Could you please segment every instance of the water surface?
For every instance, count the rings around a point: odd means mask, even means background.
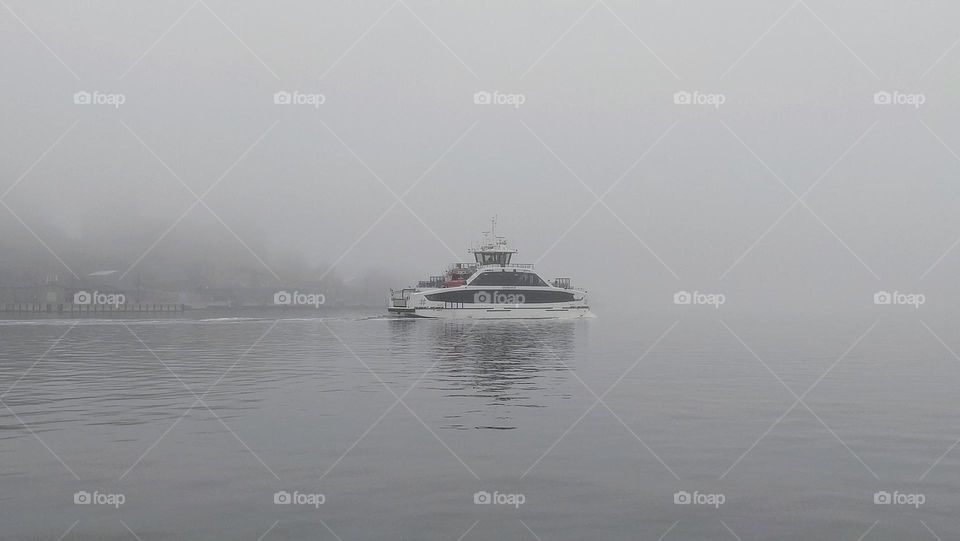
[[[0,457],[0,517],[5,539],[260,539],[661,539],[858,539],[951,538],[960,530],[956,516],[960,450],[947,452],[960,436],[960,363],[943,345],[960,348],[957,330],[931,324],[942,344],[917,319],[821,321],[813,318],[724,318],[722,313],[608,316],[577,322],[452,322],[389,319],[372,310],[291,313],[187,314],[167,318],[0,320]],[[876,491],[924,494],[921,507],[873,504]],[[124,495],[120,506],[74,504],[79,491]],[[274,504],[277,492],[324,495],[321,506]],[[674,504],[677,491],[724,496],[720,506]],[[473,503],[477,491],[522,496],[522,506]]]

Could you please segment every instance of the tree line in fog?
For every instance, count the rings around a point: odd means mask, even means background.
[[[9,213],[0,216],[0,295],[10,302],[15,290],[19,301],[26,301],[32,289],[52,284],[67,289],[100,289],[121,291],[141,302],[194,302],[240,306],[272,303],[274,293],[281,290],[322,293],[328,306],[381,305],[388,294],[391,278],[383,268],[358,271],[339,265],[329,269],[338,254],[326,253],[323,261],[312,261],[299,252],[278,250],[266,237],[245,231],[241,241],[226,228],[173,227],[158,241],[168,225],[146,224],[141,220],[97,217],[84,221],[81,227],[57,226],[45,220],[28,220],[18,212],[24,223]]]

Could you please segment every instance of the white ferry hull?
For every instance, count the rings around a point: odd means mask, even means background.
[[[594,317],[588,307],[540,307],[529,305],[516,307],[511,305],[510,307],[499,306],[495,307],[445,308],[441,307],[429,308],[416,308],[404,310],[390,309],[391,313],[406,317],[437,319],[507,320],[512,319],[577,319]]]
[[[566,290],[550,287],[540,288],[540,292],[557,292],[572,297],[562,302],[519,303],[489,302],[446,302],[431,300],[427,296],[436,298],[436,294],[464,292],[468,300],[477,295],[484,299],[517,297],[532,296],[532,291],[521,289],[501,289],[498,295],[482,289],[463,286],[457,288],[411,292],[398,302],[392,302],[387,311],[395,315],[409,317],[441,319],[573,319],[593,317],[587,304],[586,297],[581,291],[577,296]]]

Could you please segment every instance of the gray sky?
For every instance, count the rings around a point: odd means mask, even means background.
[[[930,308],[947,307],[960,261],[960,248],[947,252],[960,236],[960,107],[956,95],[960,62],[956,2],[828,1],[484,2],[367,1],[343,2],[37,2],[6,0],[0,16],[2,199],[28,226],[21,225],[0,205],[4,236],[58,230],[76,238],[94,230],[145,231],[141,248],[125,256],[131,265],[195,202],[195,196],[211,190],[157,245],[174,250],[179,239],[208,234],[249,249],[268,266],[290,252],[344,275],[384,267],[397,276],[384,290],[436,273],[479,236],[495,213],[525,262],[537,260],[545,278],[570,275],[602,305],[669,306],[671,293],[679,289],[724,292],[728,305],[785,308],[859,307],[877,290],[925,291]],[[278,90],[323,95],[322,105],[275,104]],[[123,105],[75,104],[77,91],[123,95]],[[475,103],[475,92],[522,95],[522,105]],[[675,103],[675,93],[684,91],[721,105]],[[878,90],[907,103],[874,103]]]

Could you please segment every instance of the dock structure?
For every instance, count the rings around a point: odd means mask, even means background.
[[[51,313],[72,315],[122,313],[160,313],[181,312],[185,310],[185,304],[157,304],[139,303],[119,304],[115,305],[109,304],[84,304],[62,303],[8,303],[0,305],[0,313]]]

